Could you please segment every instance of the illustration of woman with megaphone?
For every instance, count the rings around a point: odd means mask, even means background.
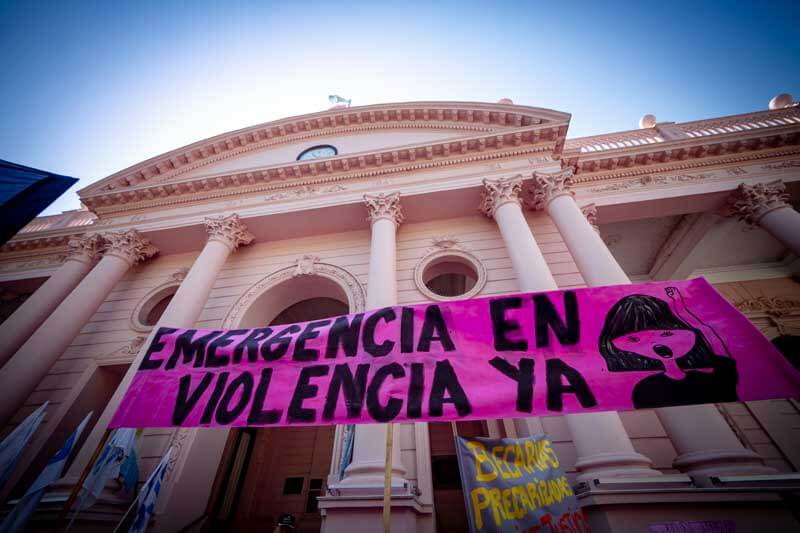
[[[719,335],[687,308],[679,289],[669,286],[665,291],[672,304],[674,311],[666,301],[653,296],[637,294],[627,296],[618,301],[607,314],[599,341],[599,348],[610,372],[654,371],[634,386],[632,400],[635,408],[652,408],[678,405],[738,401],[736,389],[738,378],[736,363]],[[710,332],[707,339],[700,328]],[[715,342],[719,348],[711,348]],[[698,326],[690,325],[694,321]]]

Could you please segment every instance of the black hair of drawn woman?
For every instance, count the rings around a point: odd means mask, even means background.
[[[658,372],[644,378],[634,386],[632,400],[636,408],[652,408],[678,405],[738,401],[736,389],[738,378],[735,359],[714,354],[712,349],[700,330],[690,325],[674,314],[667,302],[653,296],[634,294],[622,298],[608,311],[599,341],[599,349],[611,372],[640,371],[651,371]],[[633,351],[622,349],[614,344],[614,340],[646,331],[662,331],[667,335],[676,330],[684,330],[694,334],[694,344],[686,353],[679,355],[658,346],[654,349]],[[669,377],[665,363],[676,365],[683,375],[681,379]],[[659,351],[669,352],[660,357]],[[674,356],[674,361],[666,361]]]

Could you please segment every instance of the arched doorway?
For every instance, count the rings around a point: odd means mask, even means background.
[[[235,531],[271,531],[281,513],[292,513],[298,520],[298,532],[318,532],[321,524],[316,497],[324,494],[331,465],[336,433],[333,426],[244,429],[231,431],[224,459],[218,475],[216,495],[212,510],[212,529]],[[225,328],[251,328],[317,320],[363,310],[363,290],[357,280],[336,266],[314,264],[314,274],[297,274],[297,269],[285,269],[269,276],[252,287],[234,306],[224,324]]]

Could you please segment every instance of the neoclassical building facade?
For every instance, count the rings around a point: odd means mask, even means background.
[[[38,218],[0,249],[0,384],[4,435],[46,400],[49,412],[2,497],[19,495],[86,411],[96,414],[67,473],[38,511],[34,524],[47,528],[95,449],[156,327],[244,328],[312,320],[377,307],[535,291],[705,276],[797,365],[800,316],[800,214],[791,206],[800,200],[800,107],[781,97],[765,111],[678,124],[645,117],[639,129],[568,140],[570,114],[511,103],[422,102],[346,107],[265,123],[202,140],[127,168],[79,191],[84,209]],[[791,531],[800,527],[792,494],[800,485],[800,407],[795,398],[650,410],[473,422],[397,424],[392,466],[392,531],[465,531],[466,521],[452,435],[515,436],[549,433],[595,531],[648,531],[650,523],[733,520],[737,531]],[[143,429],[137,445],[143,479],[170,445],[175,448],[152,528],[156,531],[268,530],[284,511],[297,515],[300,531],[379,531],[381,517],[386,429],[382,425],[253,429]],[[102,500],[78,518],[83,531],[106,531],[125,511],[126,499],[111,485]]]

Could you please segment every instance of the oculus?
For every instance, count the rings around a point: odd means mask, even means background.
[[[328,157],[332,157],[338,154],[338,150],[332,145],[318,145],[307,149],[300,153],[297,157],[297,161],[302,161],[315,159]]]

